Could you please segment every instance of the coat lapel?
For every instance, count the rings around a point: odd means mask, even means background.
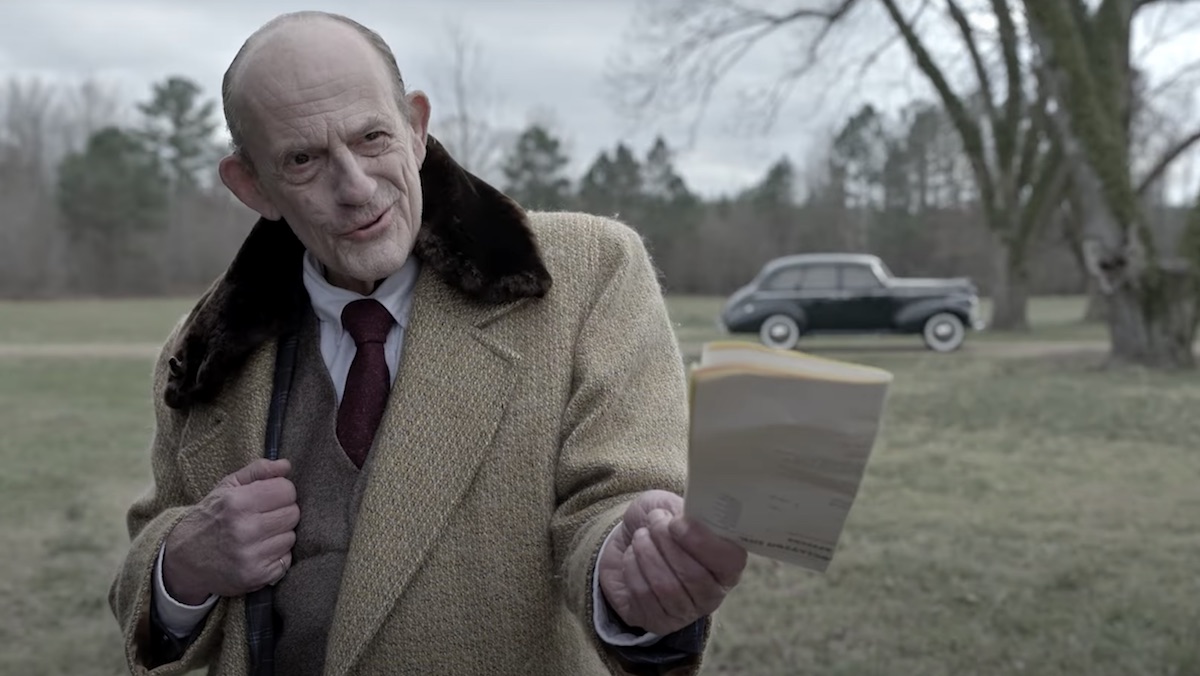
[[[190,410],[180,443],[179,460],[184,480],[195,501],[202,499],[227,475],[262,457],[269,403],[272,393],[271,383],[277,349],[274,341],[268,341],[251,354],[244,369],[228,383],[228,397],[221,403],[198,404]]]
[[[516,376],[520,356],[489,333],[486,327],[506,310],[473,302],[424,271],[417,284],[397,378],[366,469],[369,473],[359,508],[328,642],[325,674],[346,674],[376,632],[429,551],[472,482],[498,428]]]

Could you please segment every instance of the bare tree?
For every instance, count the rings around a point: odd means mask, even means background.
[[[879,46],[855,56],[861,70],[870,67],[897,45],[906,51],[949,115],[969,162],[985,222],[1000,244],[992,323],[996,328],[1027,328],[1028,255],[1031,242],[1050,220],[1067,184],[1060,153],[1047,135],[1046,99],[1029,67],[1028,38],[1007,0],[970,3],[959,0],[794,0],[788,3],[723,0],[673,0],[644,4],[631,51],[642,56],[618,68],[615,74],[631,97],[623,102],[638,111],[665,101],[674,108],[682,103],[707,105],[717,85],[759,43],[787,31],[792,44],[801,48],[766,97],[770,121],[785,97],[817,67],[834,65],[836,53],[829,50],[831,44],[855,44],[854,40],[837,41],[837,35],[883,34]],[[968,72],[961,75],[952,69],[958,64],[969,64]],[[937,55],[943,45],[951,45],[951,54]]]
[[[55,110],[55,121],[58,128],[51,140],[56,144],[51,152],[56,162],[70,153],[82,151],[93,134],[106,127],[119,126],[127,120],[131,110],[122,100],[118,88],[112,83],[93,78],[87,78],[71,86],[63,86],[57,97],[58,104]]]
[[[21,80],[14,78],[8,81],[0,98],[0,142],[6,166],[19,169],[39,178],[49,179],[53,161],[47,143],[57,123],[58,93],[54,87],[38,79]],[[46,181],[37,181],[44,186]]]
[[[50,84],[36,78],[24,80],[12,77],[0,92],[0,154],[7,167],[19,166],[21,170],[40,177],[42,186],[52,185],[57,164],[68,154],[82,150],[93,133],[104,127],[117,124],[124,111],[116,89],[96,79],[86,79],[76,85]]]
[[[57,92],[55,88],[40,80],[11,78],[0,89],[0,209],[4,215],[0,219],[0,294],[7,296],[42,296],[54,294],[62,287],[69,264],[65,259],[65,241],[54,226],[55,212],[52,198],[53,176],[53,161],[50,141],[56,133]]]
[[[515,133],[498,125],[495,120],[501,106],[501,95],[493,84],[495,80],[487,66],[483,45],[459,23],[449,22],[445,29],[445,50],[432,67],[431,91],[434,116],[432,131],[467,170],[488,179],[497,180],[504,152],[515,138]]]
[[[1167,149],[1140,180],[1132,172],[1129,116],[1133,109],[1135,72],[1131,51],[1134,22],[1139,14],[1156,6],[1186,4],[1161,0],[1103,0],[1091,8],[1079,0],[1027,0],[1025,4],[1031,30],[1044,63],[1044,79],[1055,100],[1052,118],[1066,154],[1078,200],[1087,267],[1108,299],[1107,321],[1111,335],[1111,360],[1165,368],[1195,368],[1193,348],[1200,311],[1200,249],[1193,244],[1200,236],[1200,223],[1193,220],[1190,232],[1173,232],[1152,223],[1142,197],[1161,172],[1200,139],[1200,131],[1185,135]]]

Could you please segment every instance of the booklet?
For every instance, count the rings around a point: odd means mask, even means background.
[[[752,553],[822,572],[827,569],[858,491],[881,424],[886,398],[893,376],[886,370],[743,342],[723,341],[705,344],[700,361],[690,371],[691,407],[688,478],[684,514],[704,522],[714,532],[737,542]]]

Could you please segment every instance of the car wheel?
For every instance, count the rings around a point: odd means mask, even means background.
[[[939,352],[950,352],[958,349],[965,340],[966,332],[964,323],[958,316],[952,313],[939,313],[929,318],[924,325],[923,332],[924,341],[929,349]]]
[[[777,349],[791,350],[797,345],[800,335],[800,330],[796,320],[786,315],[779,314],[768,317],[764,322],[760,330],[760,340],[765,346]]]

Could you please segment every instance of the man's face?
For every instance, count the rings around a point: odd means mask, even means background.
[[[369,293],[373,283],[399,270],[410,253],[421,222],[422,200],[419,171],[424,158],[429,105],[423,94],[410,95],[411,115],[402,114],[390,74],[382,59],[356,34],[339,26],[320,25],[288,27],[302,39],[267,45],[245,70],[241,82],[247,131],[246,149],[254,165],[250,189],[236,187],[238,168],[223,166],[237,159],[228,157],[221,168],[227,184],[250,206],[269,219],[284,217],[302,243],[324,266],[331,283]]]

